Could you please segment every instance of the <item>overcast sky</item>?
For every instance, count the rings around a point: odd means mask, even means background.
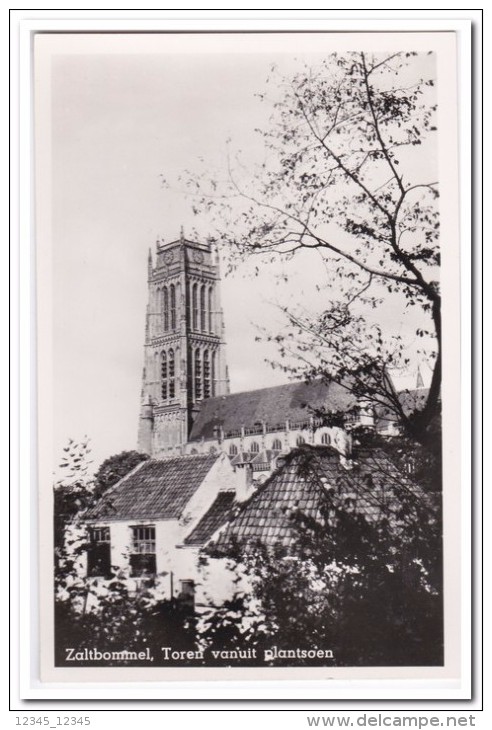
[[[260,37],[236,49],[233,38],[223,48],[218,37],[213,50],[162,40],[145,49],[125,40],[108,54],[101,38],[86,48],[79,37],[68,53],[58,51],[53,57],[51,82],[54,302],[55,447],[57,460],[68,438],[91,437],[96,464],[111,454],[136,447],[147,292],[147,253],[158,237],[171,241],[198,224],[191,214],[191,202],[177,186],[164,190],[159,177],[175,180],[184,169],[194,170],[200,157],[215,167],[225,161],[227,137],[253,156],[260,150],[255,128],[266,126],[271,109],[254,95],[263,91],[272,60],[288,70],[297,66],[293,53],[274,52]],[[225,315],[228,361],[233,392],[285,382],[287,377],[264,362],[275,353],[255,341],[258,323],[274,331],[281,325],[278,311],[269,302],[296,297],[309,305],[322,272],[312,258],[303,257],[288,269],[289,289],[274,288],[269,271],[253,279],[247,266],[222,281],[222,301]],[[301,48],[304,60],[320,60],[319,49],[311,53]]]

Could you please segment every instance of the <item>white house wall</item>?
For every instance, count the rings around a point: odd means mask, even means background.
[[[229,459],[225,454],[221,454],[215,462],[200,486],[195,492],[187,504],[182,514],[181,523],[186,526],[186,531],[183,536],[190,533],[195,526],[212,505],[220,491],[229,491],[236,490],[236,486],[242,486],[242,482],[245,477],[239,471],[235,471],[231,464]]]

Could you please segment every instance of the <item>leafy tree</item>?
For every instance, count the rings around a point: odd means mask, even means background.
[[[117,483],[121,479],[143,461],[150,457],[146,454],[133,450],[131,451],[124,451],[116,455],[110,457],[103,461],[94,477],[96,494],[99,497],[110,487]]]
[[[73,522],[78,514],[85,509],[93,498],[93,481],[89,474],[91,449],[89,444],[89,440],[86,436],[80,443],[70,439],[63,449],[63,456],[59,467],[63,472],[62,478],[58,480],[54,487],[54,539],[55,549],[59,554],[63,547],[65,533],[68,525]]]
[[[433,435],[434,439],[429,439],[429,448],[424,449],[418,442],[404,434],[397,436],[387,437],[377,433],[374,429],[358,426],[350,431],[355,444],[369,449],[382,448],[399,468],[403,474],[410,475],[413,480],[428,492],[440,492],[442,487],[441,432],[440,423],[437,419],[434,423],[430,424],[428,431],[429,435]]]
[[[100,652],[125,650],[140,652],[149,647],[153,661],[146,662],[151,666],[158,666],[161,659],[160,647],[170,645],[179,650],[195,649],[195,618],[176,600],[164,600],[155,596],[151,589],[144,585],[138,590],[130,589],[127,575],[121,572],[115,573],[111,580],[92,579],[75,577],[73,573],[66,572],[63,578],[68,590],[65,600],[59,594],[55,603],[55,649],[57,666],[66,664],[66,649],[70,647],[78,651],[97,648]],[[118,660],[118,665],[135,663],[131,659],[123,662]],[[99,665],[108,665],[107,660],[100,660]],[[93,666],[95,662],[91,661],[87,664]],[[136,665],[143,665],[138,660]]]
[[[186,184],[196,197],[195,213],[209,213],[215,222],[214,236],[226,251],[234,253],[234,261],[254,255],[271,262],[306,250],[318,254],[327,272],[327,303],[319,316],[284,308],[291,328],[288,333],[269,337],[277,342],[282,356],[296,358],[284,360],[284,368],[297,375],[335,380],[375,406],[391,411],[411,437],[426,443],[429,425],[440,413],[441,352],[441,304],[438,279],[439,251],[438,185],[433,167],[435,122],[434,55],[413,53],[375,54],[350,52],[329,54],[318,67],[306,67],[286,79],[273,69],[271,95],[261,97],[274,103],[270,128],[260,131],[265,143],[265,160],[248,174],[242,160],[230,158],[227,175],[186,177]],[[425,358],[432,363],[432,379],[424,402],[409,413],[403,406],[390,376],[391,371],[409,368],[408,341],[396,330],[392,333],[377,323],[377,307],[389,298],[400,313],[413,308],[417,315],[411,338],[420,340]]]

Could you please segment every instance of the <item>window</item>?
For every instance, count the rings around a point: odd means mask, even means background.
[[[235,444],[231,444],[229,447],[229,455],[232,456],[233,456],[237,455],[238,451],[238,449],[236,445]]]
[[[204,398],[209,398],[211,394],[210,368],[210,362],[209,353],[207,349],[204,353],[203,360],[204,392],[203,391]]]
[[[175,396],[175,359],[174,350],[170,348],[169,353],[169,398],[174,400]]]
[[[215,353],[212,353],[211,358],[211,396],[214,397],[216,393],[215,392],[215,364],[216,358]]]
[[[156,571],[156,549],[155,526],[136,526],[132,528],[132,551],[130,558],[131,576],[138,577],[149,575],[155,575]]]
[[[192,288],[192,329],[197,331],[198,325],[198,288],[196,282]]]
[[[273,450],[276,450],[281,451],[282,449],[282,445],[280,440],[279,439],[275,439],[273,442],[272,447]]]
[[[171,322],[171,330],[175,331],[176,327],[176,293],[174,284],[171,284],[170,289],[170,300]]]
[[[195,400],[198,400],[202,398],[202,382],[201,361],[200,350],[196,348],[195,353],[194,371],[195,379]]]
[[[182,605],[191,609],[194,609],[195,597],[195,584],[193,580],[180,580],[180,591],[178,597],[182,604]]]
[[[169,302],[168,291],[166,287],[164,287],[163,292],[163,327],[164,331],[168,331],[169,327]]]
[[[208,328],[209,332],[212,332],[213,328],[212,324],[213,322],[213,292],[212,288],[209,288],[208,293]]]
[[[111,577],[111,558],[110,535],[110,527],[94,527],[89,529],[89,545],[87,553],[88,562],[87,565],[87,572],[88,576],[93,576]]]
[[[321,443],[325,445],[329,445],[331,441],[330,435],[327,433],[323,433],[321,437]]]
[[[200,327],[201,331],[205,331],[206,327],[206,321],[205,300],[206,298],[205,285],[202,285],[200,292]]]
[[[259,453],[260,449],[259,444],[256,442],[252,442],[250,446],[250,451],[253,453]]]
[[[191,287],[189,283],[187,283],[186,288],[185,304],[186,310],[186,323],[187,329],[191,328],[191,300],[192,296],[191,291]]]
[[[167,356],[165,352],[162,352],[161,357],[161,398],[166,401],[168,394],[168,377]]]
[[[302,436],[298,436],[296,440],[296,444],[297,446],[301,446],[301,445],[305,444],[305,440]]]

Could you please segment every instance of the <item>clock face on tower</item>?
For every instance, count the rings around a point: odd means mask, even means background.
[[[164,260],[167,265],[171,264],[173,260],[173,251],[167,251],[164,255]]]
[[[193,254],[193,260],[197,263],[202,263],[203,261],[203,254],[201,251],[197,250],[195,250]]]

